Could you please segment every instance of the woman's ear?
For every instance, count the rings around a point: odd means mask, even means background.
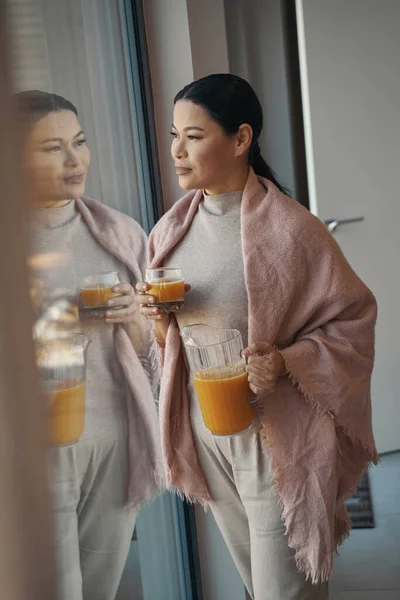
[[[242,124],[239,128],[237,133],[237,137],[236,156],[238,157],[243,155],[248,152],[251,145],[252,140],[253,136],[253,132],[252,127],[248,124]]]

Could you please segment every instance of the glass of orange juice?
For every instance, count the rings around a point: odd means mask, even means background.
[[[122,295],[113,291],[114,286],[121,282],[117,271],[88,275],[82,278],[80,289],[80,303],[82,308],[88,310],[115,310],[123,307],[111,307],[107,305],[108,299]]]
[[[201,324],[195,324],[182,329],[181,333],[203,419],[207,428],[216,436],[232,436],[248,430],[253,424],[255,415],[254,408],[254,399],[250,390],[246,368],[246,361],[241,354],[243,344],[240,331],[235,329],[219,329]]]
[[[184,305],[184,300],[185,284],[181,268],[160,268],[146,269],[146,282],[150,284],[151,288],[145,293],[157,297],[154,306],[158,307],[165,312],[178,312],[182,310]]]

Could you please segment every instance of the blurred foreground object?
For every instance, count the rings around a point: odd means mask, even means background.
[[[46,472],[47,432],[37,372],[35,367],[32,337],[33,314],[28,293],[28,275],[26,267],[26,246],[23,223],[27,208],[21,184],[21,163],[17,143],[17,128],[12,109],[12,91],[6,28],[5,1],[0,0],[0,238],[1,242],[0,263],[0,479],[0,598],[7,600],[55,600],[50,503],[48,494]]]

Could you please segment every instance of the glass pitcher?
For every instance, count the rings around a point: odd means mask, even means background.
[[[249,386],[245,359],[242,355],[243,343],[240,331],[235,329],[219,329],[201,324],[195,324],[182,329],[181,335],[185,348],[195,388],[205,425],[215,436],[231,436],[246,431],[252,426],[254,419],[254,400]]]
[[[89,338],[81,333],[70,333],[62,337],[36,341],[37,364],[40,374],[45,393],[48,399],[50,432],[50,438],[52,445],[57,446],[69,445],[77,442],[84,431],[85,419],[85,413],[87,348],[90,342]]]

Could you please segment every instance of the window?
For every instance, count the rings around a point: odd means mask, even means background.
[[[91,154],[91,162],[84,194],[136,219],[148,233],[161,213],[161,200],[152,116],[151,93],[146,61],[144,28],[140,2],[97,0],[8,0],[8,21],[12,44],[13,71],[15,91],[38,90],[62,96],[76,106]],[[196,556],[190,541],[194,526],[190,510],[172,495],[164,494],[143,509],[136,523],[136,534],[133,535],[133,520],[127,521],[126,528],[132,527],[132,538],[127,562],[117,596],[117,600],[196,600]],[[70,576],[65,560],[60,563],[59,582]],[[49,287],[57,288],[61,283],[50,274],[46,280]],[[62,449],[57,469],[62,470],[68,450]],[[61,546],[68,531],[60,532],[57,522],[58,542]],[[110,265],[99,260],[98,271],[108,270]],[[64,265],[58,262],[52,273],[63,273]],[[102,529],[104,516],[98,513],[98,529]],[[62,282],[70,293],[69,280],[66,276]],[[109,572],[103,571],[105,580],[113,576]],[[62,487],[68,486],[68,481],[62,481]],[[59,485],[57,495],[63,494]],[[97,352],[104,349],[97,344]],[[54,484],[50,476],[50,488]],[[66,505],[60,505],[62,513]]]

